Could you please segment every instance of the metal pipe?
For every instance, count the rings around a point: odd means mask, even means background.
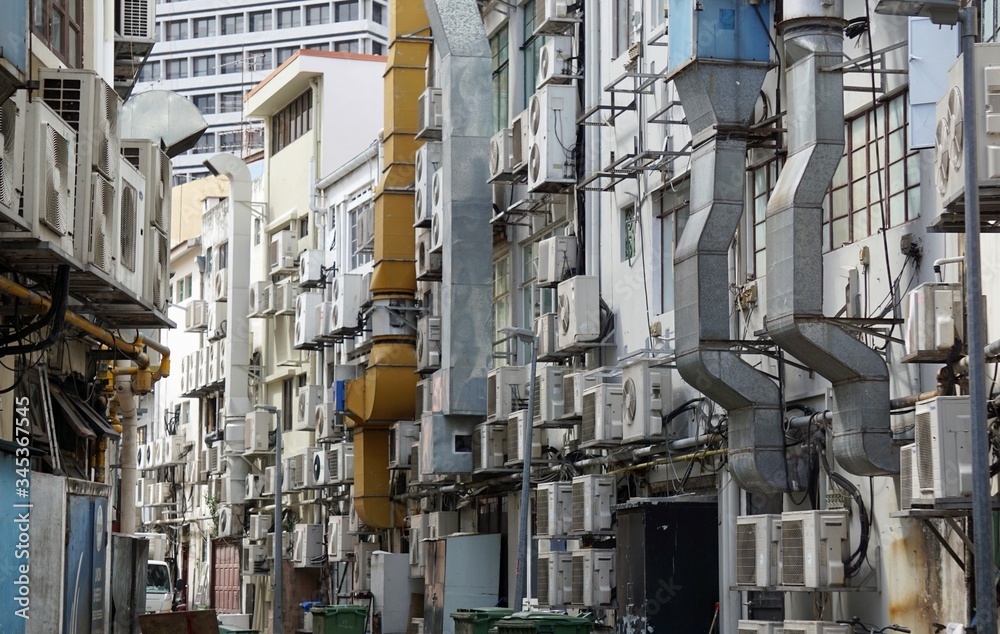
[[[345,176],[367,162],[376,158],[378,154],[378,143],[376,142],[320,180],[314,184],[314,190],[317,194],[332,184],[339,181]],[[321,209],[314,209],[314,211],[324,211]]]
[[[282,612],[283,604],[283,571],[282,546],[283,540],[282,507],[282,428],[281,410],[277,407],[270,405],[255,405],[254,409],[274,414],[276,418],[275,447],[275,466],[274,517],[274,542],[273,546],[274,578],[273,627],[272,631],[276,634],[283,634],[283,616]]]
[[[693,437],[677,440],[669,443],[669,448],[673,450],[679,450],[692,448],[719,440],[723,439],[722,434],[713,433],[708,434],[704,434]]]
[[[962,51],[963,91],[967,98],[963,99],[963,133],[965,160],[964,182],[965,194],[965,235],[968,349],[976,351],[984,350],[982,324],[983,309],[982,298],[981,239],[977,153],[978,148],[976,100],[967,97],[976,94],[975,50],[977,14],[976,3],[958,10],[962,28]],[[972,436],[982,441],[972,443],[973,489],[972,507],[977,623],[977,632],[997,632],[995,573],[992,536],[992,515],[990,505],[989,447],[986,422],[985,357],[979,354],[972,354],[969,361],[969,382]]]
[[[521,606],[526,595],[528,563],[528,534],[530,511],[530,478],[534,408],[534,393],[536,389],[537,336],[531,335],[531,356],[528,395],[528,406],[527,419],[525,423],[524,454],[521,488],[521,500],[519,512],[518,555],[517,561],[514,599],[513,604],[509,606],[517,611],[522,610]]]
[[[120,508],[120,525],[123,532],[130,534],[138,530],[137,519],[136,491],[137,473],[135,458],[136,454],[136,423],[137,407],[133,390],[131,377],[124,375],[116,377],[115,388],[116,396],[121,414],[122,428],[120,446],[120,478],[119,482]]]
[[[811,425],[826,425],[832,423],[833,419],[833,415],[831,411],[827,410],[822,412],[818,412],[814,414],[790,417],[787,422],[788,426],[791,428],[805,427]]]

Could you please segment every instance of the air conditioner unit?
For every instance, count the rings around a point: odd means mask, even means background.
[[[782,622],[759,621],[749,620],[739,620],[738,625],[737,634],[782,634]]]
[[[326,450],[312,447],[307,447],[304,452],[295,456],[295,480],[292,488],[297,490],[307,488],[313,488],[315,485],[313,481],[314,457],[321,453],[325,453]]]
[[[266,544],[251,543],[244,539],[242,561],[242,576],[248,576],[265,575],[269,572],[269,567],[267,563],[267,553]]]
[[[185,308],[185,323],[187,332],[203,332],[208,329],[208,306],[206,301],[197,299],[191,299]]]
[[[323,300],[322,292],[306,292],[299,294],[296,298],[294,348],[299,349],[312,348],[316,346],[316,341],[318,332],[317,321],[317,308]]]
[[[736,586],[766,588],[778,584],[778,560],[780,540],[780,528],[781,516],[764,514],[738,517],[736,529]]]
[[[442,136],[443,116],[443,97],[441,88],[428,87],[417,99],[418,130],[416,140],[440,140]]]
[[[962,213],[965,197],[965,172],[963,104],[968,101],[974,102],[977,122],[975,150],[981,199],[994,204],[1000,185],[1000,116],[988,105],[994,101],[1000,85],[996,70],[1000,63],[1000,44],[980,44],[975,47],[973,56],[975,95],[964,94],[963,65],[960,58],[947,73],[948,85],[936,108],[937,122],[935,153],[935,161],[937,188],[937,209]]]
[[[169,279],[170,271],[170,244],[168,236],[151,225],[147,225],[145,250],[146,260],[144,267],[144,277],[145,283],[143,297],[152,304],[154,308],[162,313],[166,313],[171,300]]]
[[[268,284],[268,291],[263,294],[263,308],[262,312],[264,316],[272,316],[276,314],[279,304],[278,299],[278,284]]]
[[[557,342],[559,350],[564,351],[573,349],[586,342],[598,339],[601,333],[600,322],[600,307],[599,282],[597,276],[575,276],[560,283],[557,290],[558,306]]]
[[[214,296],[217,302],[225,302],[228,300],[229,290],[229,281],[228,268],[219,268],[214,271],[213,276],[213,280]]]
[[[250,284],[248,292],[248,317],[253,318],[262,318],[266,315],[266,311],[269,304],[269,297],[271,286],[270,282],[262,281],[258,281]]]
[[[234,516],[233,509],[227,506],[219,508],[216,524],[217,528],[217,536],[221,538],[235,537],[242,535],[242,527]]]
[[[333,333],[332,315],[333,311],[333,301],[322,301],[317,305],[316,312],[317,333],[316,340],[318,343],[337,341]]]
[[[263,485],[263,495],[266,499],[274,496],[277,489],[278,482],[278,478],[280,475],[280,469],[275,466],[269,466],[264,468]]]
[[[442,254],[432,250],[431,229],[417,229],[415,234],[416,266],[416,278],[420,281],[436,281],[442,279]]]
[[[10,98],[0,102],[0,230],[29,230],[28,225],[20,213],[25,154],[25,120],[27,116],[24,91],[17,91]]]
[[[308,567],[321,566],[325,560],[323,526],[319,524],[296,524],[294,528],[293,557],[295,567]]]
[[[535,34],[556,34],[563,33],[577,21],[570,15],[569,7],[572,3],[565,0],[538,0],[535,7]]]
[[[136,453],[136,469],[141,471],[147,468],[145,461],[145,457],[147,454],[147,444],[139,444]],[[181,363],[186,360],[186,356]]]
[[[271,425],[271,416],[268,412],[260,411],[253,411],[246,414],[244,430],[245,438],[245,453],[250,454],[265,453],[269,451],[270,445],[269,436]]]
[[[164,440],[163,438],[158,438],[153,441],[152,461],[151,465],[156,468],[163,466]]]
[[[544,361],[553,360],[557,358],[559,354],[557,332],[558,313],[545,313],[534,319],[534,331],[537,338],[537,343],[538,361]]]
[[[217,341],[209,343],[207,350],[207,365],[206,384],[211,385],[216,384],[219,378],[218,373],[218,342]]]
[[[576,182],[573,155],[576,138],[577,98],[576,89],[570,85],[546,85],[530,97],[528,109],[529,135],[528,174],[528,188],[530,192],[561,192]]]
[[[583,395],[585,391],[607,381],[602,374],[607,370],[600,369],[595,371],[568,373],[564,375],[564,417],[581,417],[583,409]]]
[[[295,257],[298,251],[298,242],[297,235],[290,230],[283,230],[277,232],[272,236],[270,244],[270,270],[271,274],[290,274],[296,272]]]
[[[563,607],[571,603],[573,586],[573,554],[565,551],[551,551],[538,554],[537,581],[537,596],[539,606],[554,608]]]
[[[566,236],[555,236],[538,242],[536,285],[543,287],[555,287],[564,280],[575,275],[577,268],[577,244],[576,237],[572,235]]]
[[[622,375],[622,436],[624,442],[646,442],[662,437],[662,417],[672,409],[672,393],[669,369],[655,366],[651,360],[640,360],[623,366]]]
[[[141,507],[147,505],[145,498],[146,496],[147,484],[149,483],[149,479],[143,478],[138,478],[136,481],[136,495],[135,502],[136,506]]]
[[[551,482],[538,485],[536,496],[536,534],[540,537],[554,537],[568,535],[572,528],[573,512],[573,484],[568,482]]]
[[[301,252],[299,260],[299,286],[303,288],[316,288],[322,286],[325,281],[325,276],[323,272],[324,255],[323,251],[316,249],[308,249]]]
[[[441,511],[427,514],[425,539],[439,539],[459,532],[459,513],[456,511]]]
[[[175,503],[174,499],[173,484],[166,482],[162,482],[155,485],[155,494],[156,503],[160,505],[171,505]]]
[[[227,323],[227,303],[220,301],[212,301],[207,304],[208,325],[207,332],[207,337],[209,342],[215,342],[224,339],[226,335]]]
[[[328,457],[331,480],[331,484],[347,484],[353,482],[354,478],[354,448],[352,442],[343,442],[332,445]]]
[[[906,295],[904,306],[904,355],[902,360],[906,362],[945,362],[953,354],[956,341],[964,341],[964,304],[961,284],[926,283],[920,285]]]
[[[774,629],[782,634],[850,634],[852,631],[851,626],[838,624],[833,622],[809,621],[784,621],[779,628]]]
[[[440,367],[441,355],[441,317],[425,315],[419,318],[417,322],[416,354],[417,358],[417,372],[423,373],[435,370]]]
[[[527,415],[527,410],[521,410],[512,414],[508,420],[506,433],[507,447],[506,455],[507,459],[505,464],[508,466],[524,463],[524,449]],[[541,431],[535,429],[532,435],[532,460],[541,459]]]
[[[612,524],[611,508],[615,501],[615,488],[613,476],[597,475],[576,476],[572,481],[573,491],[573,521],[572,532],[585,534],[598,533],[611,530]]]
[[[500,420],[505,422],[513,412],[526,407],[527,392],[528,370],[527,366],[502,366],[487,372],[487,397],[486,416],[488,421]]]
[[[413,422],[401,421],[391,425],[389,432],[389,469],[410,469],[410,452],[412,444],[419,440],[419,430]]]
[[[122,139],[121,144],[122,154],[145,178],[145,200],[149,225],[165,235],[170,235],[170,197],[172,180],[170,160],[157,143],[146,139]],[[126,0],[126,4],[132,1]]]
[[[476,426],[473,437],[473,473],[483,473],[499,471],[510,471],[504,467],[507,449],[506,424],[493,422],[494,423],[484,423]]]
[[[274,524],[274,520],[273,515],[259,513],[251,516],[248,535],[248,539],[255,541],[265,540],[267,533],[271,532]]]
[[[408,534],[409,552],[410,576],[423,578],[425,571],[425,545],[423,541],[427,536],[427,514],[418,514],[408,516],[409,526]]]
[[[52,109],[38,99],[28,104],[24,140],[24,185],[23,196],[24,222],[33,237],[47,243],[54,249],[69,257],[74,257],[74,237],[76,217],[76,164],[77,134]]]
[[[414,169],[415,182],[414,187],[414,227],[429,228],[431,223],[432,193],[432,176],[440,167],[442,160],[442,145],[437,142],[427,142],[416,150],[415,156]]]
[[[315,435],[317,443],[327,442],[340,439],[343,435],[343,427],[341,422],[337,416],[335,403],[329,402],[324,402],[316,406],[314,415],[315,421]]]
[[[210,454],[214,454],[214,457],[210,457],[210,465],[215,468],[211,470],[216,474],[220,474],[224,473],[228,465],[223,444],[217,441],[210,449]]]
[[[168,436],[164,439],[163,448],[162,464],[166,466],[171,466],[181,464],[185,461],[182,455],[184,446],[183,438],[174,434],[173,436]]]
[[[281,488],[282,492],[289,492],[296,488],[295,485],[297,478],[296,467],[299,466],[295,456],[282,459],[281,470]]]
[[[540,366],[536,371],[535,391],[533,395],[534,411],[533,425],[538,426],[545,426],[556,421],[563,416],[565,403],[564,384],[565,368],[558,366]]]
[[[969,396],[942,396],[917,403],[915,415],[916,472],[922,497],[951,498],[970,496],[972,492],[972,442],[970,404]]]
[[[327,520],[327,560],[332,561],[346,561],[353,556],[354,548],[358,541],[357,536],[352,534],[348,530],[350,517],[342,515],[330,515]]]
[[[155,0],[125,0],[117,5],[117,13],[115,26],[116,42],[121,41],[130,44],[143,44],[152,45],[156,39],[155,16]]]
[[[296,298],[298,294],[296,286],[286,280],[275,284],[274,296],[275,302],[275,314],[280,316],[289,315],[294,315],[296,311]]]
[[[503,128],[492,137],[490,145],[489,156],[490,183],[511,181],[515,178],[513,167],[513,130],[509,128]]]
[[[281,538],[282,542],[280,551],[282,559],[291,559],[293,547],[293,541],[292,532],[286,530],[282,532]],[[263,545],[265,553],[265,557],[268,562],[273,562],[274,558],[274,545],[275,533],[271,532],[265,536],[265,540]]]
[[[591,607],[608,606],[612,604],[615,585],[615,549],[584,549],[572,552],[572,605]]]
[[[310,463],[306,478],[305,486],[308,488],[317,488],[326,486],[331,483],[330,473],[329,452],[325,449],[317,449],[310,454]]]
[[[529,138],[529,133],[528,110],[524,110],[512,120],[511,127],[512,134],[511,143],[511,170],[516,175],[521,174],[526,172],[528,163],[530,143]]]
[[[248,474],[245,483],[245,487],[244,498],[247,500],[258,500],[263,499],[264,491],[264,485],[263,476],[260,474]]]
[[[92,70],[40,69],[38,78],[40,98],[77,132],[76,173],[76,208],[74,233],[75,258],[83,264],[92,266],[106,273],[112,273],[116,265],[118,220],[115,216],[121,152],[118,119],[123,104],[116,91]]]
[[[540,89],[544,86],[551,84],[567,84],[572,83],[574,73],[573,64],[574,57],[572,37],[551,36],[546,38],[538,55],[538,70],[536,88]]]
[[[430,235],[430,249],[432,253],[441,253],[444,243],[444,202],[445,196],[444,171],[440,169],[433,173],[432,182],[432,201]]]
[[[144,236],[147,220],[148,206],[145,196],[146,189],[145,176],[124,159],[120,159],[119,171],[121,176],[117,211],[118,233],[116,279],[121,286],[136,296],[142,297],[144,282],[145,246]]]
[[[581,418],[581,428],[580,443],[582,447],[606,447],[615,446],[621,443],[622,435],[622,420],[623,390],[621,385],[604,383],[585,390],[583,396]]]
[[[925,491],[921,489],[918,471],[919,465],[919,455],[916,443],[911,443],[900,447],[900,510],[907,510],[914,507],[927,506],[932,506],[934,501],[933,491]]]
[[[355,274],[344,274],[334,278],[332,285],[332,299],[333,305],[330,318],[332,335],[347,334],[355,331],[362,325],[359,318],[364,291],[363,284],[363,276]]]
[[[849,519],[847,511],[800,511],[783,513],[781,517],[780,582],[782,586],[798,586],[806,588],[838,587],[845,584],[845,562],[849,555]]]

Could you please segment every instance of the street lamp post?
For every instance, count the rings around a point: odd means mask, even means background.
[[[278,634],[283,634],[283,563],[282,486],[282,423],[281,410],[275,406],[267,405],[256,405],[254,409],[274,414],[276,418],[275,445],[275,476],[274,499],[274,542],[273,547],[274,569],[273,633]]]

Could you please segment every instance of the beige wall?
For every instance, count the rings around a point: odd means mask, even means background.
[[[212,197],[228,197],[229,185],[227,178],[211,176],[205,178],[193,181],[173,188],[171,199],[171,247],[195,237],[200,236],[202,232],[202,216],[204,209],[204,199]]]

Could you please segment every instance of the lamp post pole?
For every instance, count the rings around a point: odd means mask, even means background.
[[[275,476],[274,499],[274,524],[273,565],[274,581],[273,620],[273,634],[283,634],[283,557],[282,492],[282,424],[281,410],[275,406],[267,405],[256,405],[255,409],[268,412],[275,415],[276,419],[275,444]]]

